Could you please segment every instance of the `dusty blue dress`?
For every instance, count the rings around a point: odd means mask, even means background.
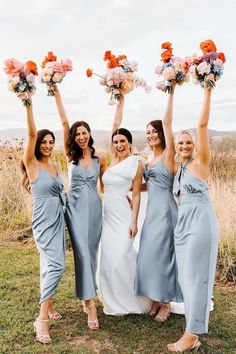
[[[208,325],[211,299],[214,282],[215,271],[216,267],[219,233],[218,222],[210,201],[207,182],[199,179],[189,171],[187,167],[188,159],[178,171],[175,178],[174,187],[174,193],[178,200],[178,219],[175,231],[175,247],[177,260],[179,281],[183,294],[185,307],[186,327],[186,331],[191,333],[202,334],[208,332]]]
[[[40,255],[40,288],[41,296],[40,303],[50,298],[54,292],[62,276],[65,269],[65,224],[63,206],[65,203],[65,197],[63,193],[63,183],[59,175],[56,177],[52,176],[48,171],[41,167],[39,170],[39,175],[35,182],[31,182],[31,189],[33,196],[33,208],[32,219],[33,233],[36,245]]]
[[[177,279],[177,272],[174,248],[174,230],[177,220],[177,206],[174,199],[172,191],[174,175],[170,173],[165,165],[162,161],[159,161],[149,169],[145,166],[144,173],[144,177],[147,183],[148,199],[146,214],[140,237],[140,245],[137,263],[136,283],[135,286],[136,294],[146,296],[155,301],[164,302],[169,302],[173,301],[178,302],[182,302],[182,296]]]
[[[87,171],[78,163],[77,165],[73,164],[70,165],[69,177],[70,181],[70,189],[67,196],[67,202],[66,217],[67,225],[71,240],[74,255],[75,273],[76,296],[82,300],[88,300],[96,296],[96,291],[97,289],[95,276],[97,267],[97,256],[99,243],[101,235],[102,223],[102,207],[100,198],[97,189],[97,182],[100,171],[100,165],[98,159],[94,157],[92,166]]]

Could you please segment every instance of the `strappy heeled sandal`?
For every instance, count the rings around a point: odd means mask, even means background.
[[[99,323],[98,319],[94,320],[89,320],[87,321],[88,327],[92,330],[98,330],[99,328]],[[92,304],[86,307],[84,303],[83,304],[83,308],[85,313],[88,315],[88,312],[91,307],[95,307],[95,303],[93,302]]]
[[[40,334],[37,327],[37,323],[46,322],[48,322],[48,320],[41,320],[37,318],[35,322],[33,323],[34,331],[36,334],[36,340],[39,342],[43,344],[51,344],[52,342],[51,338],[49,334]]]
[[[148,313],[148,315],[152,317],[156,316],[160,308],[161,304],[160,302],[158,306],[157,306],[155,311],[151,309]]]
[[[55,320],[55,321],[63,319],[62,318],[62,317],[60,313],[58,312],[53,312],[55,313],[48,314],[49,319],[51,320]]]
[[[193,350],[197,351],[201,345],[201,341],[200,343],[198,336],[191,333],[185,332],[189,334],[190,334],[196,338],[194,344],[190,347],[184,349],[180,347],[182,346],[177,345],[177,343],[173,343],[168,345],[167,347],[169,351],[174,352],[184,352],[188,350]],[[173,348],[170,347],[173,346]]]
[[[165,322],[170,316],[171,310],[171,306],[170,304],[166,304],[162,303],[157,314],[154,319],[155,321],[160,322]],[[167,311],[165,315],[161,315],[160,312],[163,307],[168,309],[167,310]]]

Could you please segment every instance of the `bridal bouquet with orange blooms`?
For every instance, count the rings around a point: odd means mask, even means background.
[[[35,93],[36,89],[35,82],[35,76],[38,76],[37,65],[32,61],[27,61],[26,63],[22,63],[14,58],[10,58],[4,61],[4,70],[7,75],[8,85],[8,89],[13,92],[15,92],[18,97],[22,100],[24,106],[30,106],[30,100],[31,96]]]
[[[109,51],[106,51],[103,58],[107,63],[107,68],[106,73],[102,76],[97,74],[91,69],[87,69],[86,73],[88,78],[96,75],[100,77],[99,83],[105,87],[105,92],[112,93],[108,104],[115,104],[115,101],[119,100],[121,92],[124,94],[131,92],[134,88],[143,87],[147,93],[150,92],[151,87],[147,85],[146,80],[137,76],[136,73],[138,70],[138,63],[129,61],[126,55],[122,55],[116,56]]]
[[[189,68],[192,61],[192,57],[186,57],[182,59],[179,57],[173,57],[173,51],[172,44],[169,42],[164,42],[161,47],[163,51],[161,55],[161,59],[164,64],[156,67],[155,73],[163,77],[162,81],[157,82],[156,87],[164,92],[173,93],[174,88],[176,84],[181,85],[185,82],[188,82],[190,77],[189,72]]]
[[[41,65],[42,69],[40,74],[40,78],[41,82],[46,83],[48,88],[48,96],[54,96],[55,85],[61,82],[66,75],[68,71],[72,71],[73,70],[72,65],[72,60],[68,59],[57,61],[57,57],[52,53],[54,52],[48,52],[48,54],[44,59]]]
[[[192,64],[190,70],[191,76],[195,84],[200,84],[204,88],[206,87],[211,88],[215,88],[215,82],[222,76],[224,67],[225,60],[225,55],[221,52],[217,53],[217,49],[215,43],[210,39],[204,41],[200,43],[200,47],[204,55],[197,57],[195,56],[192,60]]]

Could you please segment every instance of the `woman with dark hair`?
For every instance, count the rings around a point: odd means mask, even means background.
[[[32,223],[35,242],[40,255],[40,292],[41,292],[39,316],[34,323],[34,327],[36,334],[36,339],[40,342],[46,344],[51,343],[51,339],[48,331],[48,318],[56,320],[60,319],[62,315],[52,310],[51,298],[62,276],[65,269],[65,227],[63,205],[64,205],[63,184],[58,172],[51,159],[51,154],[53,150],[55,142],[54,134],[50,131],[45,129],[37,132],[33,116],[32,101],[31,105],[27,108],[28,141],[24,152],[22,165],[23,177],[23,185],[27,190],[32,192],[33,198],[33,204]]]
[[[168,94],[167,108],[163,120],[154,120],[147,124],[146,131],[147,141],[152,151],[152,153],[144,169],[144,176],[146,183],[148,194],[148,198],[146,214],[140,237],[140,244],[137,265],[136,283],[135,287],[137,295],[147,296],[153,301],[150,313],[156,321],[163,322],[167,320],[170,314],[171,308],[170,302],[181,302],[183,299],[177,279],[177,271],[174,247],[174,230],[177,220],[177,207],[172,193],[175,167],[174,157],[175,153],[174,142],[172,128],[173,100],[173,94]]]
[[[174,186],[174,193],[178,201],[178,219],[175,230],[175,247],[178,269],[178,276],[184,299],[186,324],[185,332],[177,342],[168,344],[169,351],[174,352],[184,352],[190,349],[197,349],[201,345],[198,335],[208,333],[208,325],[212,292],[216,267],[219,232],[218,222],[213,208],[210,199],[207,181],[209,174],[210,152],[208,126],[210,113],[211,93],[211,89],[205,87],[204,92],[204,98],[197,128],[197,136],[196,143],[190,131],[183,131],[179,133],[176,139],[176,151],[181,165],[175,177]]]
[[[95,154],[94,143],[89,125],[83,121],[77,121],[70,127],[62,102],[58,88],[56,87],[54,93],[58,112],[61,119],[64,135],[64,149],[68,159],[69,167],[69,191],[67,195],[66,221],[71,240],[74,255],[76,296],[83,301],[84,310],[88,316],[88,327],[93,330],[97,330],[99,326],[97,315],[96,307],[93,299],[96,295],[97,286],[95,277],[97,266],[97,257],[102,225],[102,207],[100,198],[97,189],[97,181],[100,180],[101,190],[103,187],[101,177],[106,168],[106,158],[100,154]]]
[[[119,103],[118,101],[112,129],[112,153],[111,164],[103,176],[104,190],[104,216],[101,240],[101,260],[99,276],[100,282],[99,287],[104,307],[104,313],[108,315],[123,315],[131,313],[144,313],[150,311],[150,301],[143,297],[135,296],[134,289],[134,285],[136,262],[137,254],[133,246],[134,238],[138,232],[137,223],[140,201],[140,190],[142,179],[142,174],[143,168],[138,156],[133,156],[131,151],[132,145],[132,135],[126,128],[119,128],[122,117],[124,96],[122,94]],[[126,196],[132,186],[132,202],[133,204],[132,211]]]

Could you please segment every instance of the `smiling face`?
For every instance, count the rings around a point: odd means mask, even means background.
[[[147,142],[151,148],[155,146],[159,146],[161,143],[161,139],[159,137],[158,131],[150,124],[147,126],[146,133]]]
[[[121,134],[116,134],[118,135],[114,135],[112,141],[114,150],[119,158],[124,158],[130,155],[131,146],[126,137],[127,136],[125,136]]]
[[[89,132],[85,127],[81,125],[82,126],[77,127],[75,137],[75,141],[82,150],[86,149],[88,146],[89,141],[90,137],[90,133]]]
[[[54,147],[55,143],[55,142],[51,134],[48,134],[44,136],[39,146],[39,152],[42,157],[50,157]]]
[[[176,144],[176,151],[179,156],[180,156],[181,160],[185,160],[189,158],[193,155],[194,149],[194,143],[192,138],[190,134],[186,133],[184,133],[179,136],[177,141]]]

